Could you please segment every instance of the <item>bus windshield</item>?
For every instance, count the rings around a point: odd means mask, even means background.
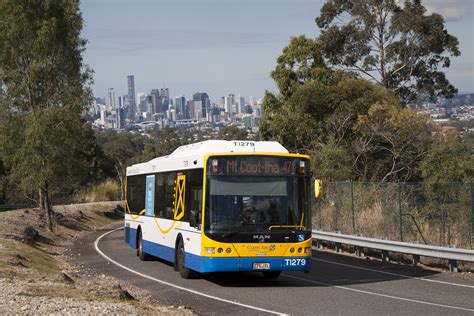
[[[309,229],[309,176],[305,176],[306,172],[303,169],[303,174],[297,174],[295,170],[275,173],[276,175],[269,174],[265,175],[258,172],[249,175],[243,174],[237,169],[231,167],[232,172],[224,172],[215,169],[208,173],[206,192],[205,227],[206,231],[227,233],[232,232],[266,232],[276,230],[300,230]],[[235,163],[240,166],[243,162],[264,165],[268,158],[264,162],[256,157],[247,157],[247,159],[241,158]],[[286,161],[279,161],[281,157],[272,157],[272,163],[283,165]],[[226,166],[229,161],[225,159],[218,162]],[[233,157],[231,163],[236,162]],[[296,166],[300,163],[296,161]]]

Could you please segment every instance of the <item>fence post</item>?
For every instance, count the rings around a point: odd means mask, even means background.
[[[403,217],[401,201],[401,183],[398,183],[398,195],[399,213],[399,217],[400,225],[399,229],[400,233],[400,241],[403,242]]]
[[[471,249],[473,249],[474,245],[474,181],[471,181],[470,184],[470,193],[471,199],[470,197],[471,207]]]
[[[357,234],[356,233],[355,222],[355,213],[354,196],[353,185],[353,181],[351,181],[351,198],[352,216],[352,225],[353,235]]]

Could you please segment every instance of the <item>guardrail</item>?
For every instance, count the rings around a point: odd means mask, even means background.
[[[389,252],[395,252],[405,254],[413,255],[413,265],[416,266],[419,262],[420,256],[443,259],[447,259],[449,264],[449,270],[453,272],[458,272],[457,261],[474,262],[474,250],[435,246],[387,240],[371,238],[327,232],[313,230],[312,236],[318,247],[320,247],[322,241],[326,241],[334,243],[337,252],[341,252],[341,244],[349,245],[354,247],[358,256],[364,256],[364,248],[382,250],[382,260],[388,262],[389,260]]]
[[[20,209],[29,208],[34,208],[38,206],[34,205],[20,204],[22,205],[0,205],[0,212],[5,211]]]

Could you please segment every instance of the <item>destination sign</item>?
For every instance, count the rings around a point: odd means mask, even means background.
[[[285,157],[263,156],[220,156],[216,157],[212,157],[208,159],[208,174],[233,175],[302,175],[309,174],[309,164],[307,159],[301,158]]]

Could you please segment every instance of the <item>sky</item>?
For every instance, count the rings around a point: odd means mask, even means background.
[[[314,20],[323,4],[323,0],[89,0],[82,0],[81,9],[84,21],[83,37],[88,40],[84,61],[95,71],[93,89],[95,97],[106,97],[108,87],[113,87],[117,96],[127,94],[127,75],[135,75],[136,92],[148,92],[152,89],[166,87],[170,88],[170,97],[185,95],[189,100],[194,92],[207,92],[212,101],[230,93],[257,99],[263,96],[265,90],[275,91],[276,87],[270,75],[283,48],[289,43],[290,37],[302,34],[315,38],[320,32]],[[458,38],[462,56],[452,59],[451,67],[446,71],[448,78],[462,93],[474,91],[474,0],[423,0],[429,12],[438,12],[445,17],[447,31]]]

